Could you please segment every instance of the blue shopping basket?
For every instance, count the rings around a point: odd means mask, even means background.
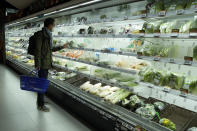
[[[44,93],[46,92],[49,85],[49,80],[45,79],[46,78],[41,78],[30,76],[22,76],[24,75],[20,76],[20,88],[23,90],[36,92],[40,93]],[[31,74],[34,72],[32,71],[30,74]]]

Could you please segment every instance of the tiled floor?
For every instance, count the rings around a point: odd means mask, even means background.
[[[0,65],[0,131],[91,131],[91,129],[89,128],[80,121],[75,118],[60,107],[51,101],[49,99],[50,103],[48,106],[50,107],[51,111],[48,113],[41,112],[36,109],[36,94],[31,92],[21,91],[19,85],[19,79],[18,74],[17,74],[7,67],[2,65]]]

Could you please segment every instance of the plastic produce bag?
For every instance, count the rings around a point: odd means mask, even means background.
[[[164,103],[160,102],[155,102],[154,105],[155,109],[158,109],[160,111],[164,110],[165,106]]]
[[[136,113],[144,117],[149,119],[153,119],[156,114],[156,112],[154,106],[150,104],[147,104],[143,107],[141,107],[136,110]]]
[[[185,22],[184,26],[183,24],[180,30],[181,33],[189,33],[190,29],[195,29],[193,30],[197,29],[197,19],[195,18],[196,19]]]
[[[197,127],[191,127],[193,128],[190,128],[186,131],[197,131]]]
[[[158,13],[163,10],[164,10],[164,0],[156,0],[155,1],[151,1],[149,2],[154,4],[151,5],[151,6],[149,10],[149,13],[152,14]],[[153,3],[153,2],[154,2],[155,3]]]
[[[171,121],[168,119],[164,118],[160,120],[159,123],[164,126],[174,131],[176,130],[176,125]]]

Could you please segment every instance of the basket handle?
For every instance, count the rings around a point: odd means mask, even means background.
[[[31,71],[30,70],[29,75],[34,75],[34,73],[37,77],[38,73],[38,71],[39,70],[35,69]]]

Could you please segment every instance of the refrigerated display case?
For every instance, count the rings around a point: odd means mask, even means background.
[[[197,5],[195,0],[188,0],[178,1],[173,4],[171,0],[166,1],[150,0],[144,1],[120,0],[113,0],[111,1],[102,1],[92,5],[85,6],[75,9],[71,8],[72,11],[64,9],[62,11],[50,12],[42,17],[29,19],[15,23],[11,23],[6,26],[6,49],[7,63],[21,73],[26,74],[33,69],[34,61],[33,56],[27,54],[28,42],[30,36],[43,28],[43,19],[49,16],[55,18],[56,22],[56,26],[53,35],[53,46],[63,45],[65,43],[69,43],[68,48],[53,53],[53,69],[49,70],[51,85],[54,88],[49,88],[48,94],[62,104],[67,106],[100,130],[131,131],[168,131],[172,130],[181,131],[193,131],[197,130],[196,111],[197,113],[197,55],[197,46],[196,42],[197,36],[197,30],[196,17]]]

